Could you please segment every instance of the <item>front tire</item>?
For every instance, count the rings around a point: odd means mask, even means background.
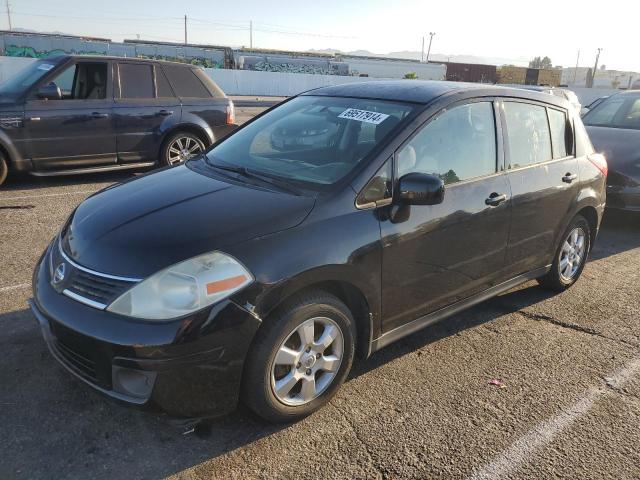
[[[299,420],[318,410],[330,400],[344,381],[352,366],[355,349],[355,325],[351,312],[339,299],[323,291],[314,291],[290,301],[272,317],[267,319],[254,341],[246,358],[242,389],[242,401],[258,415],[271,422],[290,422]]]
[[[205,145],[200,138],[193,134],[188,132],[177,132],[169,137],[164,143],[161,152],[160,160],[163,165],[171,166],[180,164],[193,157],[199,154],[205,150]]]
[[[582,215],[577,215],[568,226],[561,238],[560,244],[557,249],[555,255],[550,271],[543,277],[538,279],[539,284],[545,288],[555,291],[561,292],[569,288],[578,280],[585,266],[591,246],[591,229],[588,221]]]

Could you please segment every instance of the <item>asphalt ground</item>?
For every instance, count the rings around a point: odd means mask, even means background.
[[[303,421],[289,425],[268,425],[242,407],[228,416],[196,425],[157,414],[125,408],[103,398],[69,375],[50,356],[26,302],[30,295],[30,277],[37,258],[73,208],[91,193],[133,174],[108,175],[41,179],[26,177],[12,179],[0,189],[0,479],[116,479],[303,478],[511,478],[640,479],[640,216],[607,214],[595,248],[579,282],[565,294],[553,295],[529,283],[387,347],[365,361],[358,361],[348,380],[328,406]],[[245,120],[261,109],[242,109]]]

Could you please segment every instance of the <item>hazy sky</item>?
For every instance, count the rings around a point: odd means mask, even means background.
[[[49,0],[10,0],[13,26],[18,27],[106,37],[115,40],[139,36],[144,39],[168,41],[183,41],[183,15],[188,14],[189,42],[236,46],[249,45],[249,20],[254,24],[253,47],[298,50],[332,48],[343,50],[365,49],[378,53],[406,50],[420,51],[422,35],[435,30],[432,52],[451,55],[460,54],[519,59],[548,55],[556,65],[574,66],[580,48],[580,66],[593,66],[597,47],[603,47],[600,62],[611,69],[640,71],[640,54],[637,40],[640,5],[639,0],[610,2],[586,0],[486,1],[475,0],[437,1],[401,0],[325,0],[312,2],[286,0],[270,1],[250,0],[66,0],[61,2]],[[0,28],[7,28],[6,13],[0,20]]]

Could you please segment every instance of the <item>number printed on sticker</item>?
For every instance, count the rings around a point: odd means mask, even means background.
[[[377,125],[383,122],[383,121],[390,116],[386,114],[368,111],[350,108],[340,114],[337,118],[343,118]]]

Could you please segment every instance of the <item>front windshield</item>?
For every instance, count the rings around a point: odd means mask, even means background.
[[[339,181],[352,171],[392,130],[413,112],[414,106],[402,103],[367,99],[315,96],[302,96],[293,99],[259,118],[206,153],[208,165],[246,169],[252,172],[300,183],[312,188],[323,189]]]
[[[29,88],[52,69],[56,66],[53,62],[45,60],[37,60],[39,61],[34,61],[4,82],[0,84],[0,95],[14,95],[19,94]]]
[[[640,94],[630,95],[622,94],[618,94],[604,100],[588,112],[583,118],[584,125],[632,129],[640,129]]]

